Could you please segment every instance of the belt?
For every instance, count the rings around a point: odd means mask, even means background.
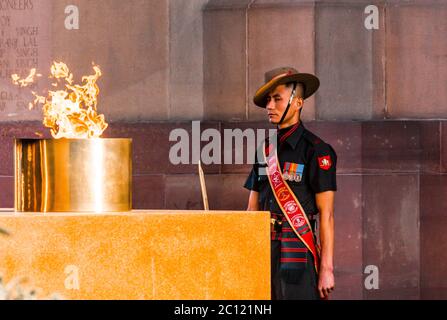
[[[279,224],[277,225],[282,225],[283,221],[281,220],[283,219],[271,218],[271,223],[272,225]],[[311,221],[315,221],[317,216],[317,214],[307,214],[307,216],[309,220],[309,222]]]

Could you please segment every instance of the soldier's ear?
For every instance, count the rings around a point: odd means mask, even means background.
[[[297,97],[294,99],[297,107],[299,109],[303,106],[304,102],[304,101],[301,97]]]

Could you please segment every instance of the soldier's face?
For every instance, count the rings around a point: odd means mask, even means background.
[[[267,99],[267,103],[266,108],[268,115],[270,123],[274,124],[278,124],[287,106],[293,89],[284,85],[279,85],[268,94]],[[287,123],[293,118],[297,116],[297,107],[296,103],[298,99],[294,98],[291,106],[288,113],[284,119],[283,123]]]

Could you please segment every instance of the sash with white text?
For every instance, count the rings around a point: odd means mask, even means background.
[[[278,204],[296,235],[306,246],[313,255],[315,269],[318,274],[319,268],[319,251],[315,243],[314,237],[310,223],[301,205],[293,192],[285,181],[281,173],[276,150],[272,144],[264,145],[264,157],[267,164],[267,176],[274,195]]]

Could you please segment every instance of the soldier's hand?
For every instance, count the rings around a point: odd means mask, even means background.
[[[335,284],[333,272],[332,270],[326,270],[322,269],[324,270],[320,270],[319,277],[318,289],[320,296],[320,298],[324,299],[328,298],[330,293],[335,289]]]

